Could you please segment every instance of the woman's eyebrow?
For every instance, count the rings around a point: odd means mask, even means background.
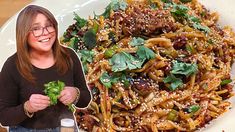
[[[40,26],[40,23],[33,23],[32,26]]]
[[[42,24],[38,23],[33,23],[32,26],[40,26]],[[46,24],[50,24],[52,23],[48,20],[44,23]]]

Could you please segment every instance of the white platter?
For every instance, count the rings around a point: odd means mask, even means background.
[[[55,16],[58,21],[59,25],[59,36],[61,36],[68,26],[73,23],[73,12],[76,12],[80,16],[86,18],[93,15],[93,11],[100,15],[104,10],[104,9],[108,4],[110,0],[48,0],[35,0],[32,4],[39,5],[45,7],[51,11]],[[0,69],[1,69],[6,59],[16,51],[15,34],[15,28],[16,18],[17,14],[12,17],[4,24],[0,30]],[[235,30],[235,7],[234,9],[235,1],[233,0],[220,0],[216,1],[210,0],[200,0],[206,7],[213,11],[219,12],[220,16],[219,22],[222,26],[227,25],[232,26]],[[208,132],[222,132],[223,130],[226,132],[235,132],[235,96],[229,100],[232,102],[232,108],[227,112],[211,123],[205,128],[204,128],[199,131]],[[232,73],[233,79],[235,76],[235,67],[233,64],[233,69]]]

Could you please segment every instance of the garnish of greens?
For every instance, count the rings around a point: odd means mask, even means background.
[[[178,88],[183,86],[182,76],[184,76],[189,77],[189,76],[197,73],[198,69],[197,64],[193,63],[195,64],[184,63],[184,62],[173,61],[173,65],[172,70],[171,70],[169,75],[165,78],[164,78],[163,82],[166,83],[170,83],[170,85],[169,89],[172,91],[176,90]]]
[[[79,56],[81,60],[83,67],[84,74],[85,73],[89,72],[88,71],[88,67],[87,66],[88,64],[93,62],[93,58],[95,54],[93,51],[89,50],[82,49],[84,50],[80,50],[78,53]]]
[[[192,15],[190,15],[188,14],[189,8],[183,5],[174,3],[174,2],[166,0],[162,1],[165,3],[166,8],[172,7],[171,12],[172,16],[176,19],[175,20],[182,22],[183,21],[187,21],[191,27],[193,27],[195,29],[202,31],[206,33],[209,33],[210,31],[209,27],[205,26],[202,25],[200,19]],[[183,3],[191,2],[191,0],[181,0],[182,4]]]
[[[128,4],[124,1],[120,0],[111,0],[111,2],[105,9],[104,13],[100,15],[104,16],[104,18],[108,18],[109,17],[112,10],[115,11],[119,10],[123,10],[123,11],[127,8]],[[97,15],[96,16],[97,18]]]
[[[129,53],[122,51],[124,52],[117,53],[113,55],[111,59],[109,59],[109,63],[112,67],[112,71],[114,72],[118,72],[126,70],[131,70],[141,68],[145,61],[145,60],[149,60],[155,58],[155,54],[154,51],[153,51],[147,47],[144,46],[145,40],[141,38],[136,38],[134,37],[130,42],[129,44],[132,46],[136,46],[137,48],[137,50],[135,54],[133,55]]]
[[[113,84],[117,83],[118,81],[123,83],[125,87],[128,87],[130,84],[128,78],[127,80],[127,75],[123,72],[117,72],[112,74],[114,75],[110,75],[106,72],[105,72],[101,75],[100,79],[101,83],[107,88],[111,88]]]
[[[57,100],[61,92],[64,88],[65,85],[64,82],[57,80],[59,81],[53,81],[49,82],[46,84],[44,84],[45,90],[44,88],[44,92],[50,99],[50,103],[51,105],[55,105],[57,104]],[[73,104],[69,104],[68,106],[70,111],[71,110],[73,113],[75,110],[75,108],[71,105]]]

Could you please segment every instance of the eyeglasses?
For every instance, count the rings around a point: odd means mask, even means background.
[[[44,31],[45,28],[49,34],[50,33],[51,33],[55,31],[55,29],[53,25],[47,25],[49,26],[41,27],[35,27],[30,30],[31,32],[32,30],[32,32],[35,37],[39,37],[39,36],[43,35]]]

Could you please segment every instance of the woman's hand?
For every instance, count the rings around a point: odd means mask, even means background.
[[[75,88],[77,87],[71,87],[68,86],[64,87],[64,88],[61,92],[59,98],[59,99],[63,104],[68,105],[72,103],[76,100],[78,93],[77,89]]]
[[[40,94],[32,94],[29,99],[29,100],[25,102],[25,108],[29,113],[33,113],[44,109],[48,107],[50,104],[50,98],[47,96]]]

